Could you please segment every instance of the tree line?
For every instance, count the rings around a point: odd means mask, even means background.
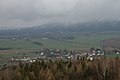
[[[1,68],[0,71],[0,80],[120,80],[120,58],[116,57],[117,58],[105,58],[105,57],[99,60],[90,61],[88,60],[69,60],[65,61],[61,59],[62,60],[51,60],[47,61],[41,60],[37,60],[36,62],[32,63],[23,63],[21,62],[17,65],[13,65]]]

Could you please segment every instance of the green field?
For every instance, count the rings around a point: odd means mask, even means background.
[[[101,48],[100,41],[102,40],[114,38],[120,38],[119,34],[92,34],[88,36],[89,35],[82,34],[78,34],[74,36],[73,34],[73,36],[76,38],[72,40],[67,41],[69,40],[63,41],[65,40],[56,40],[48,39],[44,40],[39,38],[37,39],[32,39],[28,41],[24,39],[18,39],[15,41],[14,41],[10,39],[0,39],[0,48],[12,48],[14,50],[18,49],[27,50],[25,49],[30,50],[40,49],[47,48],[51,48],[66,49],[64,48],[69,49],[76,49],[74,50],[78,49],[76,50],[88,49],[92,47],[99,48]],[[40,45],[35,44],[32,42],[38,42],[42,44],[42,46]]]
[[[75,42],[79,42],[83,49],[84,48],[91,48],[92,47],[101,48],[100,42],[103,40],[107,39],[116,38],[120,38],[119,34],[115,35],[117,34],[93,34],[89,36],[85,35],[81,34],[83,35],[77,35],[75,40],[72,41]]]

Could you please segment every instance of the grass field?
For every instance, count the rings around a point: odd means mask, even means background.
[[[92,47],[101,48],[100,41],[101,43],[101,40],[109,39],[114,38],[119,38],[120,37],[118,33],[117,35],[115,34],[93,34],[88,36],[86,35],[77,35],[75,40],[72,41],[75,42],[79,42],[82,46],[86,48],[86,47],[91,48]]]
[[[66,49],[64,48],[69,49],[75,49],[79,50],[84,49],[88,49],[92,47],[99,48],[101,48],[100,41],[102,40],[114,38],[120,38],[119,34],[115,35],[117,34],[92,34],[88,36],[89,35],[83,34],[78,34],[74,36],[75,38],[75,39],[68,41],[64,41],[47,39],[45,40],[37,38],[39,39],[32,39],[29,41],[28,41],[24,39],[18,39],[15,41],[14,41],[10,39],[0,39],[0,48],[12,48],[14,50],[21,50],[19,49],[23,50],[27,50],[25,49],[30,50],[40,49],[47,48],[51,48]],[[36,42],[34,41],[41,43],[43,45],[41,46],[42,45],[33,44],[33,42]]]
[[[0,42],[0,47],[4,48],[8,48],[19,49],[30,49],[39,48],[40,46],[34,44],[33,45],[31,41],[27,41],[23,39],[18,40],[14,41],[10,39],[1,39]]]

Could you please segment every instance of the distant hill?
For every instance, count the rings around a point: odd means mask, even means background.
[[[71,24],[57,23],[50,23],[37,26],[35,26],[28,28],[15,29],[5,30],[0,30],[0,36],[23,36],[27,35],[25,36],[30,35],[38,35],[42,33],[51,32],[94,32],[109,31],[120,31],[120,21],[100,21],[96,22],[98,21],[94,22],[80,23]]]

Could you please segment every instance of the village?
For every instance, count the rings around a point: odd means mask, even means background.
[[[52,60],[60,59],[65,60],[88,60],[93,61],[95,59],[100,59],[103,55],[104,57],[104,51],[100,50],[102,49],[97,49],[91,48],[89,52],[87,51],[81,52],[81,53],[78,51],[70,51],[66,49],[62,50],[58,49],[50,49],[46,48],[40,51],[35,52],[36,56],[28,56],[24,55],[23,57],[16,57],[10,58],[12,59],[9,61],[13,62],[20,62],[18,61],[25,62],[35,62],[37,60],[47,60],[45,61]]]

